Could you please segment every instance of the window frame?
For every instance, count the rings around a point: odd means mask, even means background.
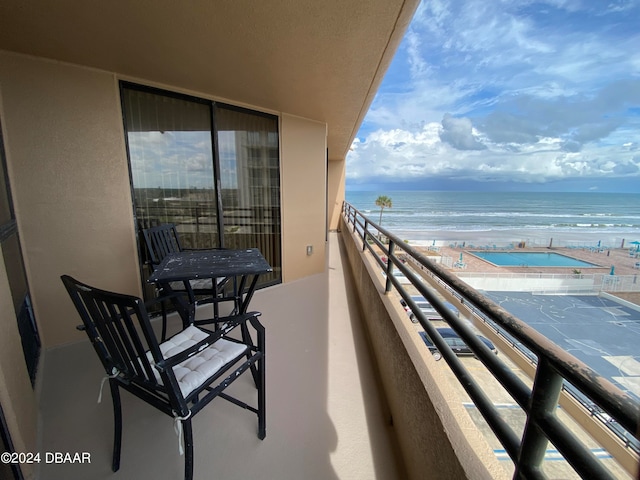
[[[149,275],[145,271],[145,259],[146,255],[144,243],[139,231],[139,221],[136,209],[136,199],[129,141],[129,131],[127,127],[126,108],[124,90],[127,89],[204,105],[209,108],[211,124],[211,141],[213,168],[213,183],[215,192],[218,242],[221,248],[225,248],[224,198],[222,184],[220,157],[220,150],[218,145],[219,123],[216,118],[216,114],[219,109],[223,109],[265,118],[275,121],[278,144],[278,153],[277,157],[278,165],[278,205],[279,217],[277,226],[279,240],[277,257],[282,261],[283,256],[282,247],[282,173],[280,133],[280,119],[278,115],[192,95],[124,80],[119,80],[119,90],[129,177],[129,184],[131,189],[132,217],[136,231],[137,250],[139,255],[139,266],[145,297],[152,295],[144,279]],[[258,289],[282,283],[282,264],[276,266],[278,271],[277,275],[272,280],[259,282]]]
[[[33,312],[29,282],[24,263],[24,259],[18,226],[16,219],[6,156],[2,123],[0,121],[0,174],[4,187],[2,196],[6,197],[8,218],[0,220],[0,245],[2,245],[1,254],[6,255],[6,246],[14,245],[14,256],[9,258],[13,260],[10,265],[5,256],[5,268],[8,280],[19,333],[26,366],[32,386],[34,389],[40,359],[42,344],[34,311]]]

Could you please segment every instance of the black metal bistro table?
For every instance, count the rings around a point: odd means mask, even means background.
[[[177,307],[183,321],[184,328],[191,324],[205,324],[214,323],[218,329],[218,319],[217,301],[234,300],[234,314],[245,314],[255,290],[259,275],[271,272],[272,268],[257,248],[252,249],[234,250],[227,249],[182,251],[168,254],[156,268],[149,278],[148,282],[157,284],[164,290],[172,293],[171,282],[181,282],[185,285],[189,285],[189,280],[204,279],[212,279],[211,296],[210,300],[214,306],[214,318],[205,320],[195,320],[195,302],[186,303],[182,297],[177,297]],[[218,297],[218,278],[231,278],[232,291],[231,296]],[[248,344],[254,344],[244,321],[241,326],[243,341]],[[252,364],[250,368],[255,384],[259,385],[260,379],[256,366]],[[191,292],[189,297],[194,298]]]
[[[271,267],[257,248],[234,250],[230,249],[182,251],[168,254],[156,268],[149,278],[148,282],[157,284],[167,291],[172,291],[171,282],[183,282],[187,285],[189,280],[204,279],[212,279],[212,287],[211,294],[213,303],[217,302],[217,279],[224,278],[233,278],[232,297],[225,297],[224,300],[234,299],[236,313],[241,314],[245,313],[253,295],[259,276],[272,271]],[[194,321],[194,309],[182,304],[180,308],[183,321],[185,325]]]

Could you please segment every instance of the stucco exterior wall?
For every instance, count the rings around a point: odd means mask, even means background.
[[[5,145],[16,216],[34,309],[44,347],[53,346],[82,338],[74,327],[79,320],[59,278],[65,272],[93,285],[128,293],[140,294],[136,247],[128,169],[116,76],[109,73],[16,55],[0,53],[0,79],[4,108]]]
[[[66,273],[99,287],[140,295],[136,239],[117,74],[0,51],[0,91],[4,100],[3,123],[8,166],[25,261],[36,316],[45,348],[84,338],[73,327],[80,321],[59,280],[61,274]],[[326,124],[283,114],[281,118],[281,180],[283,239],[283,281],[289,281],[324,271],[326,262]],[[313,255],[307,256],[306,245],[313,245]],[[179,86],[166,88],[180,91]]]
[[[282,198],[283,248],[283,282],[289,282],[310,274],[323,272],[326,267],[327,228],[326,191],[327,173],[326,168],[326,124],[284,114],[281,117],[281,194]],[[309,256],[305,248],[309,245],[313,247],[313,253]]]
[[[328,206],[329,230],[338,230],[341,211],[345,196],[346,161],[344,160],[333,160],[328,162]]]

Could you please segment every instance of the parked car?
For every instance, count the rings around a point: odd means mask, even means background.
[[[443,327],[437,329],[439,333],[451,348],[455,354],[460,356],[465,355],[474,355],[474,354],[469,347],[458,335],[452,328]],[[431,352],[435,354],[436,352],[439,354],[438,350],[428,335],[422,330],[419,334]],[[497,355],[498,351],[492,342],[482,335],[476,335],[493,353]]]
[[[427,318],[429,320],[442,320],[441,316],[427,300],[422,296],[412,296],[411,299],[416,303],[418,307]],[[407,304],[403,298],[399,301],[409,316],[410,320],[414,323],[419,323],[417,318],[411,309]]]
[[[400,270],[394,268],[393,272],[393,276],[397,279],[400,284],[411,284],[410,280],[406,277],[404,275]],[[386,279],[386,271],[382,270],[381,272],[382,276]]]

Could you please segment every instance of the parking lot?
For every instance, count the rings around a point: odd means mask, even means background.
[[[598,373],[640,401],[640,309],[636,309],[612,299],[593,295],[576,296],[572,295],[536,295],[525,292],[484,292],[484,294],[558,345],[586,364]]]

